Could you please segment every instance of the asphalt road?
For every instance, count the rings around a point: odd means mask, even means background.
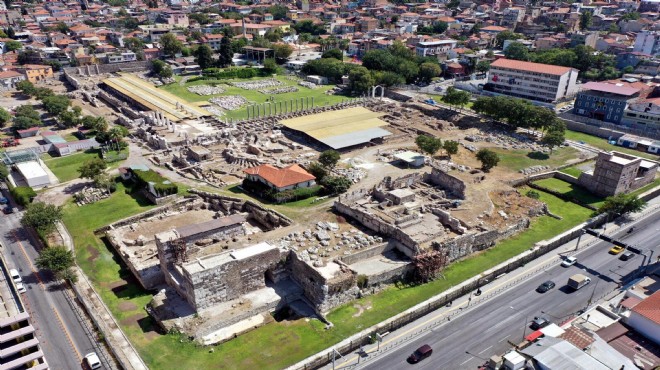
[[[82,357],[89,352],[95,351],[102,356],[97,343],[94,342],[94,335],[88,323],[78,317],[75,305],[73,307],[65,294],[72,294],[61,289],[58,283],[53,281],[47,274],[39,272],[33,262],[38,255],[31,235],[20,224],[21,212],[8,215],[0,213],[0,239],[4,247],[2,252],[10,268],[16,268],[20,273],[27,291],[22,295],[22,299],[31,316],[31,321],[37,330],[37,335],[46,359],[51,369],[60,370],[82,369]],[[106,363],[105,369],[109,368]]]
[[[638,255],[628,261],[622,261],[607,252],[612,244],[600,241],[577,253],[578,263],[568,268],[555,265],[529,278],[525,281],[469,309],[463,314],[436,328],[425,332],[405,343],[359,365],[358,369],[434,369],[473,369],[484,363],[491,355],[503,353],[512,346],[508,342],[518,343],[532,331],[527,325],[536,316],[543,316],[556,323],[560,323],[581,309],[585,308],[590,300],[595,301],[615,289],[618,283],[629,284],[633,274],[645,259]],[[651,258],[654,262],[660,251],[660,212],[656,211],[635,223],[635,231],[629,234],[625,226],[615,235],[622,241],[654,252]],[[434,350],[432,357],[414,365],[407,364],[406,359],[414,350],[424,344],[429,344]],[[575,273],[582,273],[592,278],[591,284],[575,292],[565,287],[568,278]],[[549,279],[557,284],[556,288],[544,294],[535,292],[536,287]],[[390,334],[392,336],[428,321],[428,316]],[[483,294],[488,294],[489,287],[483,287]]]

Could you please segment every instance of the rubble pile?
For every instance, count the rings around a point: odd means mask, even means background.
[[[281,94],[285,93],[296,92],[300,90],[297,87],[293,86],[284,86],[286,87],[281,87],[270,89],[263,89],[257,90],[261,93],[266,94]]]
[[[519,170],[520,173],[526,175],[530,175],[538,173],[547,171],[551,169],[551,166],[545,165],[537,165]]]
[[[312,89],[314,89],[318,87],[319,86],[311,82],[307,81],[301,81],[297,83],[299,84],[298,85]]]
[[[210,102],[217,105],[221,108],[227,110],[234,110],[238,109],[243,105],[247,103],[247,101],[244,97],[236,95],[230,95],[228,96],[217,97],[209,99],[209,103]]]
[[[74,194],[74,198],[78,206],[94,203],[98,201],[109,197],[111,194],[108,190],[94,187],[84,187],[82,190]]]
[[[221,94],[225,92],[225,91],[222,87],[205,85],[199,85],[195,86],[191,86],[187,88],[189,92],[204,96]]]
[[[548,148],[544,147],[525,135],[523,135],[516,133],[503,133],[496,131],[491,132],[484,132],[481,134],[467,135],[463,138],[469,142],[485,142],[492,143],[499,147],[514,150],[526,150],[542,152],[547,152]]]
[[[276,79],[270,78],[272,79],[266,79],[254,81],[240,82],[231,82],[230,84],[233,86],[248,90],[258,90],[267,88],[271,88],[281,86],[283,83]]]

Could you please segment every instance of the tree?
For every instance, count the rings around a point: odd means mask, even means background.
[[[94,186],[101,189],[104,189],[110,193],[114,192],[116,189],[116,183],[114,178],[110,175],[106,173],[101,173],[93,178]]]
[[[9,120],[11,120],[12,116],[11,115],[8,111],[3,108],[0,108],[0,127],[4,127]]]
[[[275,73],[277,70],[277,64],[274,58],[268,58],[264,60],[263,65],[263,69],[268,73]]]
[[[176,35],[171,33],[167,33],[160,37],[159,42],[163,49],[164,54],[169,56],[173,56],[181,52],[183,47],[183,43],[177,39]]]
[[[152,68],[154,72],[158,75],[163,78],[167,78],[172,76],[172,70],[170,66],[161,60],[157,59],[156,59],[152,61]]]
[[[304,73],[314,75],[319,75],[327,78],[333,81],[340,81],[342,77],[346,71],[345,65],[342,61],[332,58],[327,58],[323,59],[318,59],[309,61],[303,66],[302,71]]]
[[[74,257],[72,252],[64,246],[52,246],[44,249],[40,252],[39,256],[35,259],[35,263],[38,268],[49,270],[54,273],[56,277],[63,278],[63,273],[74,266]]]
[[[500,159],[498,155],[494,151],[487,149],[480,149],[476,155],[477,159],[482,163],[482,170],[487,172],[491,169],[497,165]]]
[[[58,117],[59,123],[68,128],[74,127],[80,124],[80,114],[75,111],[71,110],[67,110],[67,111],[61,113]]]
[[[373,77],[367,68],[360,66],[350,71],[349,76],[349,86],[351,90],[356,93],[362,93],[367,92],[370,88],[374,86],[375,82]]]
[[[85,129],[93,130],[99,132],[105,132],[108,126],[106,121],[104,117],[98,116],[92,116],[88,115],[81,118],[81,123]]]
[[[398,74],[394,72],[386,71],[372,71],[372,74],[374,77],[377,85],[388,87],[400,85],[404,84],[406,82],[404,78]]]
[[[24,50],[20,52],[17,58],[17,62],[22,65],[24,64],[28,64],[39,59],[40,57],[38,53],[34,50],[29,49],[31,50]]]
[[[448,104],[452,106],[456,105],[457,106],[462,107],[468,104],[470,100],[470,93],[466,91],[459,90],[452,86],[447,88],[445,96],[443,97],[443,101]]]
[[[31,96],[36,92],[36,88],[30,81],[26,80],[23,80],[16,83],[16,89],[22,93],[26,95]]]
[[[510,59],[514,59],[524,61],[529,61],[529,49],[523,44],[519,42],[511,42],[504,51],[506,58]]]
[[[232,62],[233,56],[233,51],[229,36],[224,36],[221,40],[219,51],[218,66],[224,68],[230,66]]]
[[[48,88],[42,87],[38,87],[37,89],[36,87],[34,94],[33,94],[35,98],[43,101],[46,97],[53,96],[55,95],[54,91]]]
[[[56,116],[66,111],[71,104],[71,100],[67,97],[63,95],[54,95],[45,97],[42,101],[44,109],[49,113]]]
[[[351,180],[345,177],[341,176],[325,176],[323,179],[322,184],[331,195],[340,194],[345,192],[349,189],[352,184]]]
[[[36,202],[28,205],[26,210],[23,215],[21,222],[24,226],[34,227],[37,230],[47,235],[54,230],[56,222],[60,221],[62,217],[62,211],[61,207],[41,202]]]
[[[439,76],[442,72],[440,66],[436,63],[428,62],[424,62],[419,67],[419,80],[428,83],[430,83],[433,78]]]
[[[81,178],[93,179],[102,173],[107,168],[107,164],[103,159],[99,158],[93,158],[83,162],[81,166],[78,170]]]
[[[485,60],[484,60],[477,62],[476,68],[475,68],[477,72],[484,73],[486,73],[490,68],[490,62]]]
[[[541,141],[541,143],[549,148],[552,154],[554,147],[560,146],[564,143],[565,139],[565,130],[560,130],[554,129],[556,130],[549,130],[544,136]]]
[[[323,179],[328,173],[328,172],[325,166],[318,162],[313,162],[308,165],[307,170],[308,172],[314,176],[315,176],[316,180],[317,183],[321,183]]]
[[[5,48],[10,52],[22,49],[23,45],[21,42],[12,40],[5,43]]]
[[[201,44],[196,50],[194,54],[197,62],[202,70],[212,67],[214,63],[213,56],[213,51],[207,44]]]
[[[432,156],[442,147],[442,139],[427,135],[420,135],[416,138],[415,142],[418,147],[422,152]]]
[[[455,141],[451,140],[444,141],[443,148],[449,157],[451,158],[451,156],[458,153],[459,143]]]
[[[588,11],[583,9],[581,14],[580,15],[580,20],[579,25],[581,30],[584,30],[590,28],[592,24],[593,19],[593,15],[591,11]]]
[[[646,202],[635,195],[631,194],[620,193],[613,196],[607,197],[604,202],[603,205],[598,208],[597,213],[607,213],[611,215],[621,215],[630,212],[636,212],[640,211],[646,207]]]
[[[145,44],[141,39],[134,37],[127,37],[129,38],[124,38],[124,46],[128,49],[134,52],[136,52],[143,49]]]
[[[8,38],[13,39],[15,38],[15,33],[14,29],[10,26],[5,30],[5,32]]]
[[[334,48],[336,49],[330,49],[326,51],[322,54],[322,58],[333,58],[338,60],[343,61],[343,52],[339,49]]]
[[[324,167],[329,168],[333,168],[337,164],[340,159],[340,155],[337,151],[333,150],[327,150],[323,152],[322,152],[319,157],[319,163],[323,165]]]
[[[496,39],[496,46],[500,48],[502,48],[505,40],[517,40],[522,39],[525,37],[523,35],[515,33],[509,30],[505,30],[497,34]]]
[[[291,45],[287,44],[275,44],[270,47],[274,50],[274,54],[275,58],[280,60],[288,58],[292,53],[293,53],[294,49]]]
[[[278,4],[270,6],[266,11],[272,15],[274,20],[280,20],[286,18],[288,13],[288,8],[283,5]]]

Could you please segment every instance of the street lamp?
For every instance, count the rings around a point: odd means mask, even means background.
[[[578,236],[578,239],[576,244],[575,251],[577,251],[578,250],[581,238],[585,233],[586,232],[583,228],[582,230],[581,228],[580,233]]]

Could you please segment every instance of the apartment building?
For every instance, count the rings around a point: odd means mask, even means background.
[[[660,53],[660,33],[653,31],[646,31],[646,30],[638,33],[636,37],[635,42],[633,49],[634,52],[639,52],[647,54],[654,56]]]
[[[506,59],[499,59],[492,63],[488,77],[488,83],[484,86],[485,90],[501,94],[547,103],[551,103],[566,97],[572,96],[576,91],[576,82],[578,74],[578,70],[566,67]]]
[[[416,54],[421,57],[430,56],[447,53],[450,50],[455,48],[457,44],[457,41],[452,39],[445,40],[421,41],[415,45]]]

